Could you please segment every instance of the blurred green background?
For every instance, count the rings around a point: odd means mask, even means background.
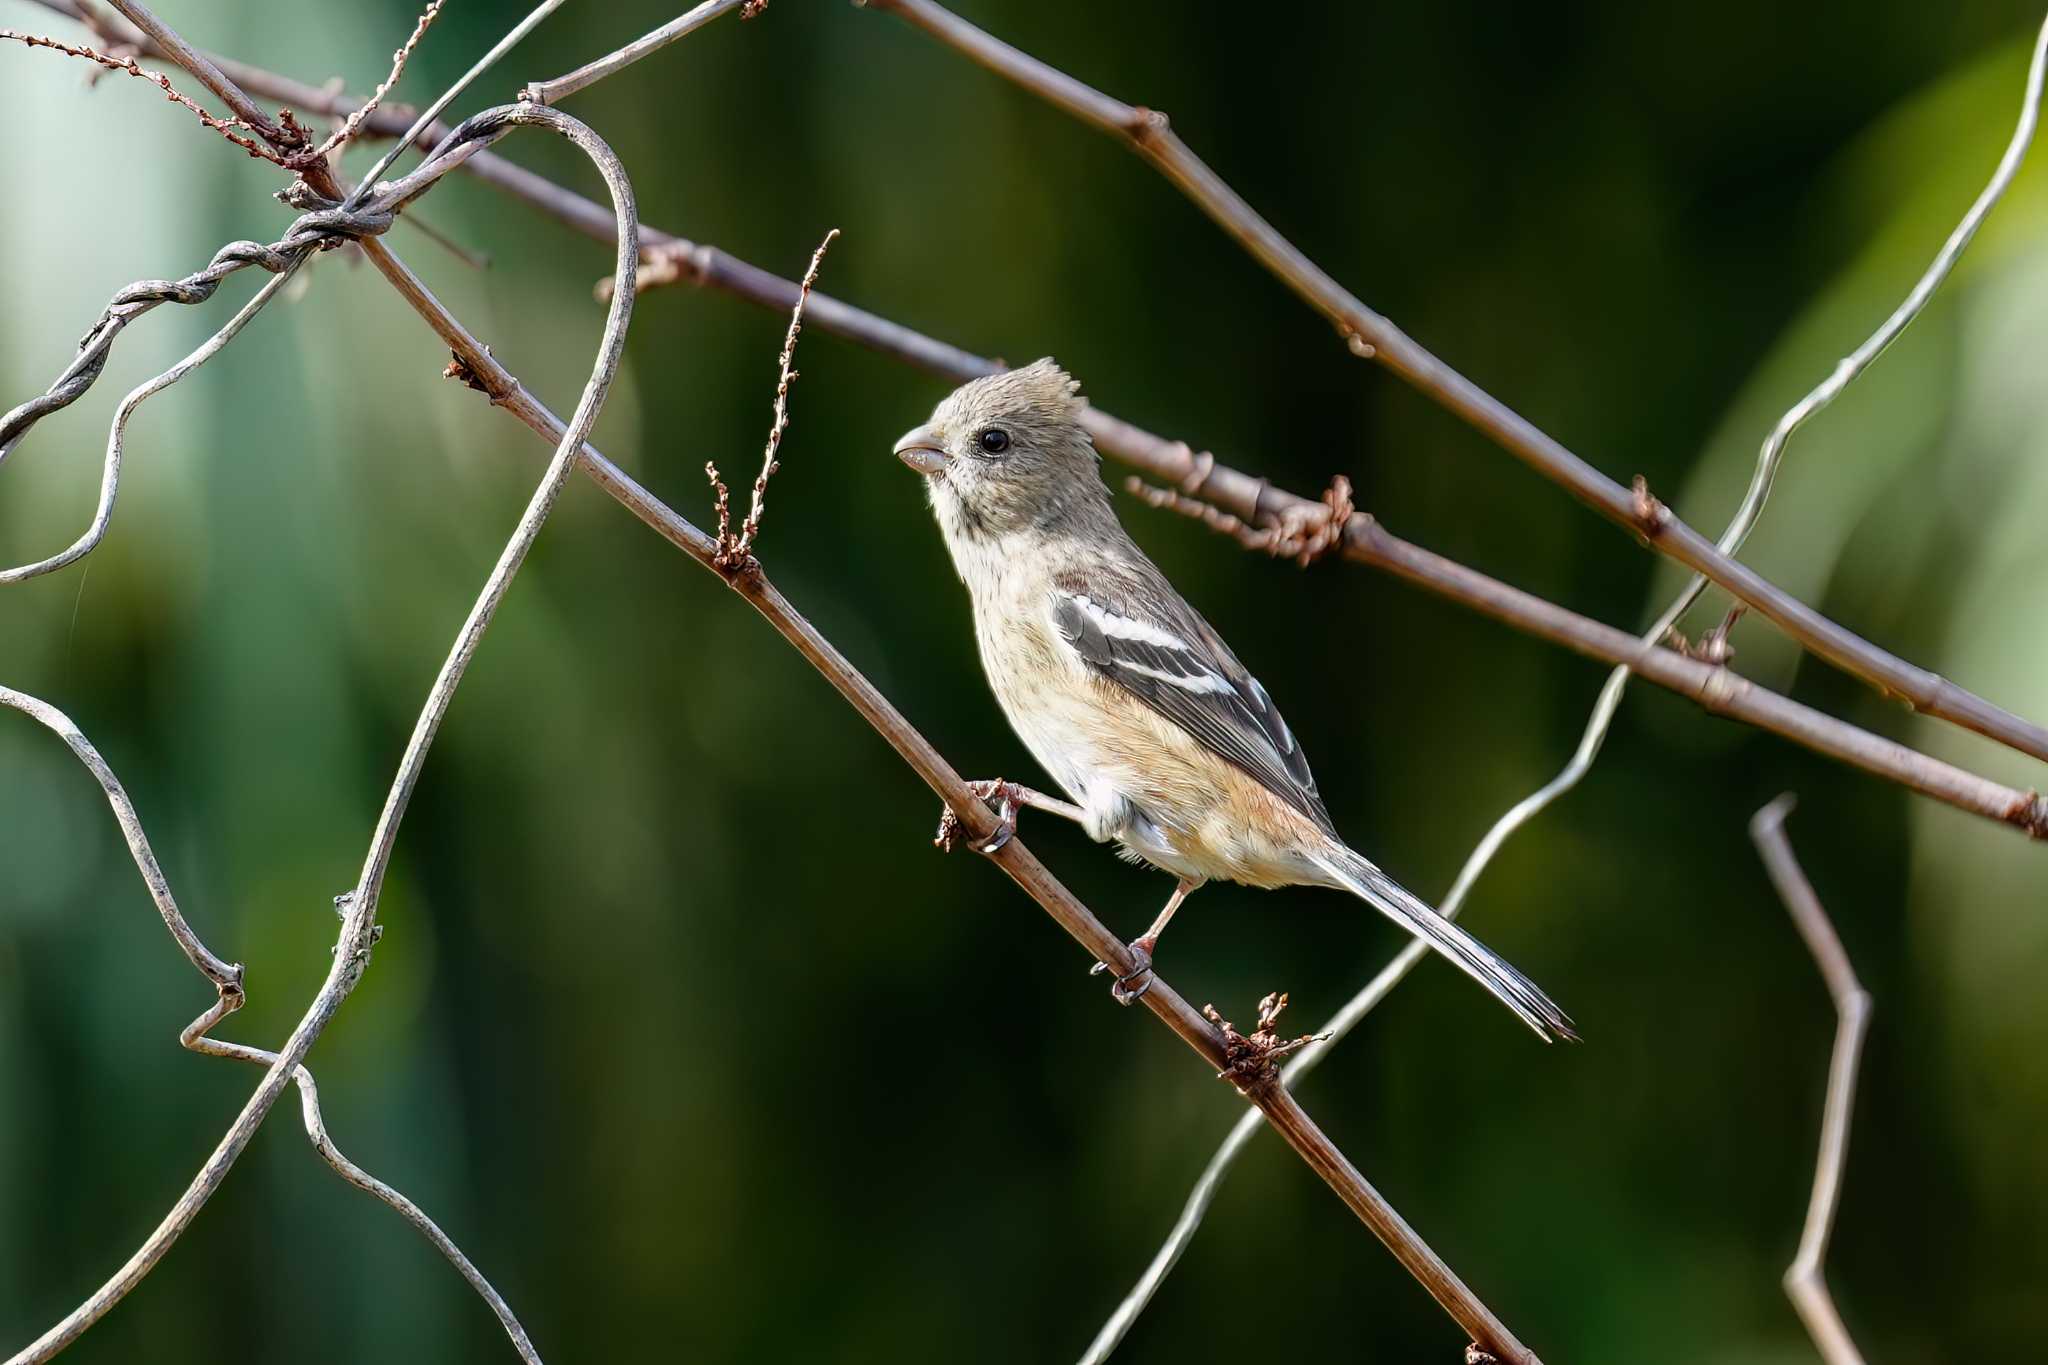
[[[582,480],[572,484],[461,690],[402,832],[372,970],[312,1056],[339,1145],[423,1202],[505,1292],[550,1360],[1071,1359],[1142,1268],[1240,1103],[1161,1027],[1111,1006],[1080,951],[988,865],[929,849],[935,799],[746,606]],[[1885,1362],[2023,1358],[2048,1332],[2047,850],[1639,687],[1587,784],[1509,844],[1470,900],[1469,923],[1573,1011],[1588,1043],[1547,1051],[1442,964],[1423,967],[1304,1088],[1310,1112],[1517,1332],[1553,1361],[1800,1362],[1813,1356],[1778,1286],[1806,1204],[1832,1010],[1744,835],[1751,810],[1795,789],[1792,836],[1877,1003],[1831,1277],[1850,1328]],[[1772,420],[1892,309],[1988,174],[2012,128],[2036,9],[2019,3],[1244,7],[961,3],[962,12],[1107,91],[1168,110],[1189,142],[1338,279],[1617,479],[1641,472],[1699,527],[1719,527]],[[543,463],[541,443],[438,372],[446,353],[365,264],[329,255],[203,372],[142,410],[110,539],[83,565],[0,592],[0,680],[66,708],[126,781],[190,920],[251,986],[227,1036],[275,1044],[326,972],[335,916],[423,692]],[[1130,154],[882,15],[780,0],[756,23],[723,22],[568,103],[624,155],[647,221],[791,275],[832,225],[826,290],[984,354],[1060,357],[1104,406],[1299,490],[1342,472],[1395,531],[1605,620],[1634,626],[1677,581],[1641,549],[1387,374],[1352,360],[1321,323]],[[96,787],[50,733],[0,712],[0,1348],[23,1344],[112,1272],[180,1191],[256,1080],[253,1070],[180,1052],[175,1033],[210,997],[164,936]],[[1847,624],[2029,716],[2048,717],[2048,174],[2036,157],[1948,290],[1860,386],[1800,437],[1750,559]],[[1124,499],[1126,521],[1285,706],[1352,841],[1433,898],[1492,820],[1569,756],[1602,670],[1365,570],[1277,565]],[[223,240],[279,233],[278,174],[199,130],[146,86],[12,46],[0,50],[0,406],[41,390],[115,288],[197,268]],[[182,1244],[70,1357],[83,1361],[511,1359],[493,1318],[420,1237],[317,1161],[287,1098]],[[964,601],[914,482],[887,453],[945,386],[813,329],[761,552],[773,577],[965,772],[1032,776],[980,679]],[[1453,1360],[1457,1331],[1298,1161],[1262,1135],[1120,1359]],[[599,446],[691,517],[706,516],[705,459],[747,478],[766,427],[783,318],[680,288],[644,296]],[[566,412],[588,368],[607,250],[459,176],[418,212],[492,263],[474,271],[407,225],[389,239],[532,389]],[[1164,973],[1241,1022],[1282,986],[1310,1028],[1400,946],[1395,931],[1335,894],[1210,888],[1176,924]],[[83,525],[117,395],[196,345],[259,281],[244,273],[204,309],[163,309],[130,330],[91,397],[43,425],[0,475],[0,560],[40,558]],[[399,0],[345,6],[185,0],[162,8],[195,42],[308,79],[373,84],[414,12]],[[1819,706],[2025,787],[2040,766],[1903,712],[1748,623],[1738,667]],[[458,109],[475,109],[620,44],[674,10],[639,1],[567,7]],[[1032,845],[1121,932],[1137,933],[1170,888],[1053,821],[1034,822]],[[401,94],[423,100],[490,45],[519,7],[457,2],[425,42]],[[500,150],[596,195],[597,179],[565,144],[522,134]],[[0,25],[58,31],[45,11],[3,0]]]

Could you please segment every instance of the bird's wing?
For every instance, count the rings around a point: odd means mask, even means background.
[[[1262,685],[1247,672],[1205,622],[1165,584],[1119,584],[1113,588],[1057,579],[1050,595],[1053,620],[1060,636],[1094,675],[1110,681],[1183,730],[1215,754],[1238,767],[1321,826],[1331,825],[1303,751]]]

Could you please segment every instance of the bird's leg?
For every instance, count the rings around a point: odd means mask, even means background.
[[[998,778],[967,783],[968,787],[995,811],[1000,822],[994,834],[975,850],[984,854],[992,854],[1000,850],[1015,833],[1017,815],[1022,806],[1042,810],[1079,822],[1084,821],[1084,813],[1080,807],[1025,786]],[[950,808],[944,811],[934,842],[940,848],[950,851],[958,823],[956,814]]]
[[[1164,929],[1186,897],[1205,883],[1201,878],[1183,878],[1162,910],[1145,934],[1126,946],[1136,963],[1132,972],[1117,979],[1112,985],[1112,996],[1119,1004],[1128,1006],[1144,995],[1152,983],[1151,956]],[[1091,969],[1091,974],[1098,974],[1106,970],[1106,964],[1098,962]]]

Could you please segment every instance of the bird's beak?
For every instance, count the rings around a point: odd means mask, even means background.
[[[950,462],[939,435],[931,426],[925,425],[908,432],[895,444],[894,454],[911,468],[927,476],[941,474]]]

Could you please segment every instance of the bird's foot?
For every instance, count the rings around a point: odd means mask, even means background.
[[[1016,827],[1016,818],[1022,802],[1021,789],[1018,784],[1000,778],[968,782],[969,789],[992,809],[998,817],[998,826],[989,838],[975,847],[975,851],[987,855],[995,854],[1013,837]],[[950,853],[960,825],[959,816],[949,807],[944,811],[933,841],[935,846]]]
[[[1156,945],[1156,938],[1148,935],[1135,940],[1126,948],[1136,965],[1130,973],[1117,977],[1111,987],[1112,998],[1120,1005],[1129,1006],[1142,997],[1153,985],[1152,952]],[[1107,963],[1097,962],[1089,969],[1092,976],[1108,971]]]

